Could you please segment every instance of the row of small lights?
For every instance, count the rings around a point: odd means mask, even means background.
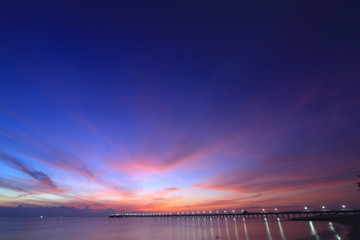
[[[310,209],[306,206],[304,206],[304,210],[308,210]],[[344,209],[346,208],[346,205],[345,206],[344,204],[340,206]],[[324,209],[327,208],[323,205],[322,207],[321,205],[321,209]],[[276,208],[273,210],[278,211],[278,209]],[[265,209],[262,209],[263,212],[265,212]]]
[[[172,215],[172,213],[127,213],[123,214],[114,214],[117,215],[137,215],[141,216],[154,215]],[[177,212],[177,215],[180,215],[189,214],[189,212]],[[344,205],[340,206],[344,209],[347,207]],[[307,206],[306,207],[305,205],[304,210],[309,210]],[[323,209],[327,208],[323,205],[323,206],[320,207]],[[199,212],[198,210],[197,214],[201,214],[200,210]],[[204,212],[203,210],[202,214],[206,214],[205,210]],[[191,212],[191,214],[196,214],[196,212]],[[235,210],[232,210],[232,213],[235,213]],[[209,214],[212,214],[212,211],[209,211]],[[278,209],[276,208],[273,210],[278,211]],[[265,209],[262,209],[263,212],[265,212]],[[224,210],[224,214],[225,213],[228,211]],[[217,215],[219,212],[220,211],[216,211]],[[244,212],[244,210],[240,210],[243,212]],[[112,215],[114,215],[113,213]]]

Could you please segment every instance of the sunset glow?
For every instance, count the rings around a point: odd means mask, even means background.
[[[110,208],[117,212],[130,212],[227,211],[239,212],[243,209],[304,209],[339,208],[359,208],[360,196],[355,183],[360,172],[360,83],[358,35],[346,28],[350,24],[354,24],[352,19],[319,13],[316,18],[304,22],[295,6],[286,14],[274,6],[253,19],[251,14],[258,7],[239,8],[226,14],[215,14],[216,7],[198,18],[203,6],[182,9],[171,8],[164,12],[159,8],[126,4],[92,14],[96,6],[66,8],[60,4],[55,6],[13,8],[0,16],[0,20],[11,17],[16,12],[17,19],[1,26],[0,151],[0,207],[71,207],[98,211]],[[178,11],[185,11],[186,19],[177,19]],[[272,19],[278,24],[269,30],[268,19]],[[306,11],[323,11],[315,7]]]

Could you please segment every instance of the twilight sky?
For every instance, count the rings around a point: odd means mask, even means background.
[[[61,206],[81,208],[153,211],[208,210],[259,207],[278,207],[289,208],[307,205],[316,208],[323,204],[334,208],[344,203],[353,208],[359,207],[360,195],[355,184],[360,173],[360,40],[359,1],[343,1],[270,3],[209,1],[203,2],[104,1],[70,1],[9,1],[0,5],[0,207],[48,207]]]

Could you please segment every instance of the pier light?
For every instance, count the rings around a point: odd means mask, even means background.
[[[233,214],[235,211],[236,210],[232,210]]]
[[[241,212],[244,212],[244,210],[241,210]]]
[[[215,212],[218,213],[218,211]]]
[[[212,212],[213,211],[209,211],[210,215]]]
[[[305,206],[304,209],[307,210],[308,210],[307,206]]]
[[[262,209],[262,211],[265,211],[265,209]]]
[[[322,209],[325,209],[325,206],[322,206]]]
[[[205,214],[205,211],[203,211],[203,214]]]
[[[276,211],[279,209],[275,208],[275,212]]]
[[[194,212],[191,213],[194,214]]]
[[[226,210],[224,210],[224,213],[226,213]]]
[[[198,213],[199,214],[200,214],[199,210]]]
[[[346,207],[343,203],[342,208],[346,208]]]

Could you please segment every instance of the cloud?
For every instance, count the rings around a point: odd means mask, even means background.
[[[52,189],[57,192],[62,192],[54,183],[48,175],[40,171],[34,170],[33,170],[28,167],[21,161],[20,160],[2,153],[0,153],[0,157],[7,165],[25,173],[35,179],[43,185]]]
[[[348,165],[335,160],[336,156],[332,156],[327,153],[326,155],[310,156],[286,156],[276,157],[270,160],[268,159],[251,170],[246,170],[234,169],[210,178],[199,186],[200,189],[209,189],[219,191],[227,191],[246,194],[251,193],[266,193],[271,194],[293,192],[301,191],[305,192],[309,192],[315,189],[321,189],[330,187],[343,186],[351,183],[356,175],[356,169],[349,171],[350,164]],[[333,165],[323,165],[324,158],[333,163]],[[337,171],[332,171],[335,166]],[[329,160],[330,157],[334,159]]]
[[[0,131],[0,135],[8,138],[20,144],[26,148],[30,148],[32,153],[36,152],[35,156],[28,154],[28,156],[41,162],[47,164],[63,169],[72,171],[82,176],[84,176],[92,180],[95,180],[95,176],[82,161],[78,158],[69,154],[57,147],[53,146],[49,143],[45,144],[41,143],[41,142],[27,136],[23,135],[20,133],[16,136]]]
[[[46,146],[48,147],[43,147],[44,152],[42,153],[45,154],[46,161],[42,160],[42,158],[38,158],[38,160],[42,161],[48,164],[52,164],[62,169],[69,170],[79,174],[82,176],[88,177],[91,180],[95,181],[95,174],[92,173],[88,168],[80,159],[65,152],[56,147],[52,146]]]
[[[1,177],[0,178],[0,187],[3,188],[4,188],[16,191],[17,192],[29,193],[27,189],[26,191],[23,187],[17,186],[17,183],[13,181],[10,181]]]
[[[166,191],[181,191],[181,189],[174,187],[169,188],[163,189]]]
[[[133,176],[143,177],[152,174],[163,174],[172,171],[179,171],[183,170],[187,171],[194,170],[194,168],[203,167],[203,162],[226,146],[226,144],[210,143],[205,143],[206,141],[198,139],[201,137],[195,134],[191,134],[184,137],[177,137],[175,133],[174,136],[169,137],[168,134],[166,138],[176,139],[168,142],[165,140],[160,140],[155,135],[154,139],[146,144],[146,147],[142,148],[139,152],[133,153],[123,153],[123,157],[113,158],[108,160],[108,164],[112,166],[117,170]]]

